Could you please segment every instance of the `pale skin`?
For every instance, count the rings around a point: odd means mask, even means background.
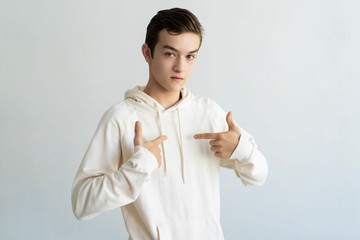
[[[240,130],[233,120],[232,116],[232,112],[229,112],[226,117],[226,119],[228,126],[228,131],[224,132],[216,133],[207,133],[197,134],[193,137],[196,139],[211,139],[211,141],[209,141],[211,151],[214,152],[215,156],[219,158],[230,158],[236,147],[237,146],[241,136],[241,134]]]
[[[200,45],[200,37],[195,33],[187,32],[176,35],[169,34],[165,29],[159,32],[158,42],[155,46],[152,57],[149,47],[145,44],[142,45],[142,52],[145,59],[149,66],[149,79],[144,92],[156,100],[166,109],[176,104],[181,98],[180,92],[182,88],[191,74]],[[211,146],[210,150],[214,153],[216,157],[225,158],[230,158],[238,143],[241,135],[240,130],[233,121],[231,112],[229,112],[226,117],[229,129],[225,132],[219,133],[201,133],[194,136],[195,139],[212,139],[209,142]],[[158,167],[162,165],[161,158],[161,150],[159,145],[168,138],[163,135],[158,137],[151,141],[144,141],[142,138],[142,128],[141,124],[138,120],[135,125],[135,129],[134,146],[142,146],[154,154],[158,162]]]
[[[190,76],[196,59],[200,44],[200,37],[196,34],[191,32],[187,32],[176,35],[171,35],[165,29],[159,32],[158,41],[153,50],[153,55],[147,44],[142,44],[142,53],[149,67],[149,79],[144,91],[147,94],[157,101],[166,109],[170,108],[180,100],[180,92]]]

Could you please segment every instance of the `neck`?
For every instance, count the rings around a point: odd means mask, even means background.
[[[166,109],[170,108],[174,105],[181,99],[181,95],[180,91],[176,92],[171,92],[165,89],[161,86],[157,86],[148,82],[148,83],[144,89],[144,92],[150,96],[157,101],[160,105]]]

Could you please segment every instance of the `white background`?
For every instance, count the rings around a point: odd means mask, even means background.
[[[226,239],[258,240],[263,239],[360,239],[360,166],[359,127],[360,119],[359,74],[360,38],[360,2],[356,0],[333,1],[325,0],[287,1],[283,0],[164,1],[105,1],[83,0],[42,1],[0,0],[0,148],[0,239],[128,239],[120,209],[106,212],[91,220],[80,222],[73,216],[70,199],[72,182],[83,155],[102,115],[112,104],[122,100],[126,89],[146,84],[148,74],[147,65],[140,52],[148,22],[158,10],[177,6],[187,8],[196,14],[206,30],[203,44],[192,76],[186,85],[195,95],[208,96],[218,102],[225,111],[233,111],[236,121],[253,135],[269,164],[269,176],[264,186],[245,188],[231,170],[221,170],[221,222]]]

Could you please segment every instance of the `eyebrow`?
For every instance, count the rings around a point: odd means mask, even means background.
[[[173,50],[171,51],[180,52],[175,48],[173,47],[168,45],[164,45],[163,48]],[[190,51],[189,53],[194,53],[198,52],[199,49],[195,49],[197,50]]]

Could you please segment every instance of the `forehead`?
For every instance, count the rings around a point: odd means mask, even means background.
[[[181,52],[188,52],[193,51],[198,49],[200,45],[200,37],[198,34],[191,32],[186,32],[179,34],[175,35],[169,34],[164,28],[163,30],[159,32],[158,41],[155,47],[155,49],[160,50],[166,45],[170,46],[180,51]]]

